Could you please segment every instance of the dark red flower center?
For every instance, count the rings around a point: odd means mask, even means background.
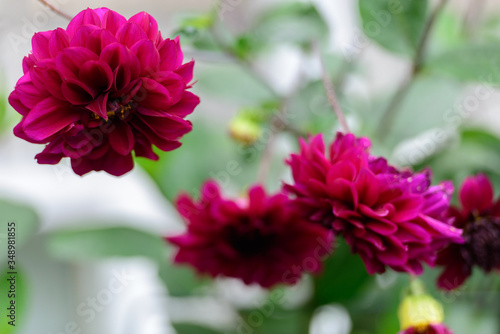
[[[113,120],[117,118],[121,120],[126,120],[136,107],[136,105],[132,99],[129,103],[125,104],[120,104],[116,102],[108,103],[106,115],[107,113],[108,120]],[[91,115],[91,119],[95,120],[99,120],[104,119],[92,111]]]
[[[482,268],[484,271],[489,272],[494,269],[500,267],[500,217],[487,217],[485,218],[479,218],[467,225],[464,230],[465,243],[462,247],[462,255],[469,265],[475,264]]]
[[[239,253],[244,256],[250,256],[265,253],[274,244],[275,238],[275,234],[264,234],[261,230],[253,229],[246,231],[241,230],[231,229],[228,234],[228,239],[232,247]]]

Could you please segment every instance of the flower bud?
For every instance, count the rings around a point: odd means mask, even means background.
[[[441,304],[429,295],[424,293],[421,283],[418,281],[413,281],[410,290],[410,294],[403,299],[398,311],[401,329],[405,330],[412,327],[423,332],[428,327],[433,324],[439,324],[443,322],[444,318],[444,313]]]
[[[260,124],[256,120],[251,118],[245,113],[240,113],[230,122],[229,127],[229,131],[232,138],[241,143],[246,145],[250,145],[256,142],[261,135],[262,131]]]

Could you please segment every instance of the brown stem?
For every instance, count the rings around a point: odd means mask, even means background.
[[[322,80],[327,96],[329,102],[338,119],[341,126],[346,133],[351,132],[346,121],[344,114],[341,107],[332,81],[329,76],[322,56],[319,48],[316,43],[314,46],[320,62],[322,74]]]
[[[68,14],[65,13],[56,8],[45,0],[39,0],[42,4],[46,6],[52,11],[62,17],[70,21],[74,18]]]
[[[271,168],[272,161],[274,148],[274,143],[278,134],[272,130],[268,139],[265,144],[264,151],[261,158],[258,168],[256,180],[257,183],[265,184],[268,178]]]
[[[411,71],[392,98],[384,112],[375,135],[382,141],[386,138],[394,122],[398,109],[406,96],[415,79],[421,71],[423,65],[428,42],[434,25],[441,12],[449,0],[441,0],[431,14],[425,26],[416,51],[415,55],[413,59]]]
[[[399,107],[404,100],[407,95],[412,84],[414,79],[414,75],[410,75],[412,76],[407,77],[403,83],[400,87],[396,92],[389,103],[380,121],[378,129],[376,135],[380,140],[384,140],[394,122],[395,117],[397,113]]]

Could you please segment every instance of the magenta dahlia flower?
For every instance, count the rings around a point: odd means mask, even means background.
[[[444,217],[453,189],[452,183],[446,182],[431,187],[430,171],[426,170],[416,173],[406,170],[400,170],[388,164],[385,159],[369,155],[370,141],[366,138],[357,138],[351,134],[346,135],[339,133],[329,148],[329,154],[325,155],[325,146],[321,134],[311,138],[309,142],[301,140],[301,150],[299,154],[293,154],[287,162],[292,168],[294,183],[285,185],[284,189],[297,197],[298,205],[309,220],[331,229],[338,235],[342,235],[350,246],[352,251],[359,254],[366,265],[367,271],[371,274],[384,272],[387,267],[417,275],[423,272],[422,261],[433,266],[437,251],[450,242],[463,242],[460,230],[450,225],[450,220]]]
[[[198,272],[208,274],[213,277],[222,276],[238,278],[249,284],[256,283],[267,288],[279,283],[292,284],[296,283],[304,271],[317,272],[321,269],[321,258],[330,252],[332,241],[330,232],[322,226],[312,224],[300,217],[293,204],[286,195],[280,193],[269,197],[260,185],[250,188],[248,199],[231,200],[222,198],[218,185],[211,181],[203,185],[200,201],[193,201],[188,195],[181,195],[177,201],[178,210],[187,222],[187,230],[183,235],[165,238],[180,247],[174,259],[175,263],[187,263],[196,268]]]
[[[442,324],[433,324],[429,325],[424,328],[416,327],[412,327],[398,333],[399,334],[453,334],[453,332],[447,328],[447,327]]]
[[[448,210],[451,217],[455,217],[454,226],[464,230],[465,244],[451,244],[438,254],[437,264],[444,267],[444,271],[438,279],[438,286],[443,289],[450,290],[459,287],[471,275],[473,267],[477,266],[487,273],[496,270],[500,270],[500,198],[493,202],[493,188],[487,176],[480,174],[476,176],[466,178],[461,187],[459,197],[463,209],[452,207]]]
[[[83,10],[70,22],[67,28],[37,33],[32,37],[32,51],[23,61],[24,74],[19,80],[9,99],[10,104],[22,115],[22,120],[14,129],[15,135],[32,143],[47,144],[44,150],[35,157],[40,164],[56,164],[64,157],[69,157],[74,171],[79,175],[95,170],[103,170],[117,177],[133,169],[132,151],[137,156],[157,160],[158,156],[152,151],[152,144],[165,152],[180,147],[179,139],[193,128],[191,123],[184,119],[199,103],[198,97],[187,90],[191,85],[194,61],[183,64],[183,56],[178,39],[163,39],[154,18],[143,12],[135,15],[128,20],[114,11],[104,8]]]

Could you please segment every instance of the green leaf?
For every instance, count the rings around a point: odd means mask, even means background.
[[[451,48],[455,48],[461,45],[465,42],[465,37],[463,33],[463,18],[458,13],[450,11],[442,11],[433,28],[434,34],[434,38],[428,42],[431,44],[429,50],[431,52],[437,51],[438,52],[442,52]]]
[[[252,33],[246,33],[237,37],[232,47],[232,53],[237,57],[241,59],[250,59],[257,53],[262,50],[265,44],[262,39],[258,38]]]
[[[166,261],[160,265],[159,276],[166,286],[170,296],[179,297],[188,296],[197,294],[197,290],[201,287],[206,285],[208,281],[207,279],[203,279],[195,273],[194,269],[186,265],[179,265],[173,264],[169,261]]]
[[[190,45],[199,50],[206,50],[214,51],[220,49],[217,44],[212,35],[209,29],[214,25],[215,15],[214,11],[207,13],[201,13],[194,15],[183,16],[179,18],[179,27],[173,34],[173,36],[179,36],[183,45]]]
[[[34,210],[24,205],[12,203],[0,200],[0,236],[1,254],[7,254],[7,249],[9,232],[14,234],[14,231],[9,231],[8,228],[15,228],[15,244],[16,250],[20,249],[37,231],[39,226],[39,219]],[[7,261],[6,257],[2,256],[0,262],[0,268]],[[12,225],[13,222],[15,226]]]
[[[217,180],[222,187],[228,186],[237,180],[254,178],[254,169],[243,168],[245,163],[241,161],[242,155],[238,154],[236,145],[229,138],[228,132],[212,126],[207,125],[206,121],[194,121],[194,130],[183,138],[183,145],[182,149],[170,152],[157,152],[160,156],[160,161],[152,161],[144,159],[137,160],[150,174],[168,199],[173,200],[181,192],[187,192],[193,195],[198,195],[201,184],[210,178]]]
[[[426,23],[428,4],[428,0],[359,0],[359,8],[364,31],[367,36],[388,50],[394,52],[413,56],[418,47]]]
[[[177,323],[173,323],[172,325],[178,334],[219,334],[221,333],[217,331],[209,328],[193,324]]]
[[[26,319],[25,311],[28,301],[27,295],[28,291],[28,287],[25,281],[23,272],[16,268],[16,274],[9,274],[7,270],[2,271],[2,275],[0,277],[0,313],[1,317],[0,326],[0,333],[5,334],[9,334],[19,332],[20,323]],[[7,309],[13,307],[15,308],[15,319],[14,316],[13,311]],[[14,321],[15,326],[9,324],[10,321]],[[14,277],[15,280],[9,281],[10,277]],[[13,305],[11,301],[15,302]],[[13,317],[10,317],[11,313]]]
[[[309,309],[299,310],[287,310],[279,308],[278,305],[274,304],[268,302],[259,309],[240,311],[240,315],[244,321],[240,322],[237,328],[238,333],[272,334],[302,334],[308,332],[309,322]]]
[[[429,60],[426,65],[426,70],[431,72],[449,77],[461,81],[484,82],[497,85],[500,84],[500,43],[485,45],[465,45],[445,52],[436,57]]]
[[[112,228],[93,229],[62,231],[53,233],[48,237],[47,244],[48,250],[54,257],[71,260],[83,260],[107,257],[124,257],[141,256],[150,258],[161,263],[167,261],[167,246],[165,242],[161,237],[142,231],[126,227],[110,227]]]
[[[195,88],[214,98],[219,98],[229,102],[239,102],[243,104],[250,105],[269,100],[275,97],[267,88],[263,87],[262,83],[249,73],[249,69],[235,64],[212,64],[201,69],[197,73],[197,77],[198,81]]]
[[[343,240],[339,240],[334,255],[329,257],[325,262],[322,274],[314,279],[315,285],[315,305],[318,306],[334,303],[344,303],[350,301],[357,296],[364,286],[371,280],[361,259],[358,255],[351,254],[349,247]]]
[[[295,3],[287,3],[278,6],[264,13],[258,20],[252,31],[256,39],[264,41],[270,45],[277,43],[293,43],[308,48],[311,42],[320,39],[324,39],[328,34],[328,26],[321,15],[313,4],[293,2]]]

